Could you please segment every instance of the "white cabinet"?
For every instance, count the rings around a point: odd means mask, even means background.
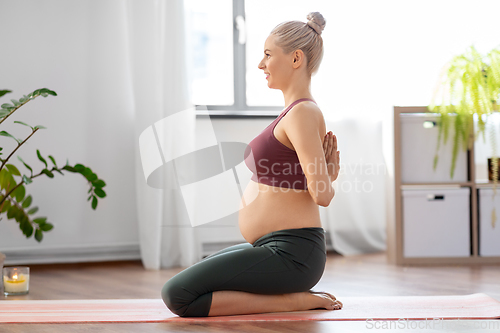
[[[467,157],[465,151],[460,150],[458,154],[453,178],[450,178],[450,174],[452,155],[451,153],[454,133],[452,124],[450,124],[449,136],[446,144],[442,141],[438,152],[439,160],[435,170],[433,168],[433,162],[437,147],[438,131],[437,123],[440,118],[435,114],[410,113],[400,115],[401,137],[401,179],[403,183],[423,183],[446,182],[463,182],[467,181]],[[453,123],[455,116],[450,116],[451,123]]]
[[[473,140],[467,151],[459,150],[453,179],[450,174],[454,132],[453,127],[455,115],[450,114],[451,125],[446,146],[442,143],[438,152],[439,162],[436,171],[433,170],[433,161],[436,151],[439,128],[439,114],[428,112],[427,107],[406,107],[394,106],[394,187],[395,219],[388,219],[387,232],[387,251],[389,261],[398,264],[447,264],[500,263],[500,185],[498,196],[493,203],[490,195],[493,184],[484,179],[476,180],[475,148],[481,144]],[[494,229],[491,223],[491,214],[494,206],[499,218]]]
[[[493,199],[493,189],[489,188],[480,188],[479,191],[479,256],[500,256],[500,224],[499,220],[500,214],[500,188],[497,188],[497,192]],[[492,212],[494,207],[496,207],[495,211],[497,216],[496,221],[492,224]]]
[[[470,248],[470,189],[466,187],[457,189],[436,189],[414,190],[403,190],[403,245],[405,257],[462,257],[471,255]]]

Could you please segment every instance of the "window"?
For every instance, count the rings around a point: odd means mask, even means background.
[[[452,0],[424,0],[416,1],[382,0],[378,1],[368,0],[338,1],[318,0],[185,0],[187,19],[194,22],[188,25],[193,31],[189,35],[196,45],[191,45],[192,61],[191,69],[195,78],[193,85],[193,103],[211,110],[224,110],[235,113],[263,110],[278,111],[285,105],[280,90],[269,89],[263,73],[256,67],[263,56],[263,45],[270,31],[281,21],[298,20],[305,22],[307,13],[317,11],[322,13],[327,23],[323,33],[324,57],[318,72],[312,79],[310,90],[327,118],[334,119],[348,117],[361,117],[365,119],[376,119],[391,113],[393,105],[428,105],[441,70],[453,56],[464,52],[468,46],[475,44],[479,51],[485,54],[498,46],[497,30],[495,17],[500,9],[500,2],[496,0],[478,0],[473,4]],[[245,43],[241,45],[239,39],[240,31],[245,33]]]
[[[263,72],[257,67],[262,58],[264,42],[272,29],[280,22],[292,19],[305,21],[307,13],[311,11],[321,11],[330,6],[329,1],[319,0],[272,0],[272,6],[268,0],[210,0],[185,0],[188,35],[187,41],[190,61],[192,102],[198,109],[223,110],[241,114],[245,111],[281,111],[284,103],[281,91],[268,88]]]
[[[266,36],[261,38],[263,28],[256,29],[259,33],[249,32],[246,20],[246,9],[244,0],[185,0],[188,35],[187,39],[189,60],[192,101],[200,109],[236,111],[237,112],[263,110],[275,111],[282,110],[283,98],[281,92],[269,89],[263,73],[256,67],[262,58],[263,46]],[[253,48],[249,58],[247,44],[250,40]],[[255,8],[252,3],[250,10]]]
[[[187,0],[186,3],[187,27],[188,34],[187,38],[190,78],[191,85],[192,103],[198,105],[213,105],[228,106],[234,104],[233,63],[233,43],[232,0]]]

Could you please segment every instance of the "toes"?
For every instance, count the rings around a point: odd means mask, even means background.
[[[337,300],[335,296],[329,293],[325,292],[318,292],[310,290],[309,289],[309,293],[313,294],[320,295],[324,298],[330,299],[332,302],[329,306],[328,304],[328,309],[333,310],[338,310],[342,308],[343,307],[343,303],[338,300]]]
[[[340,310],[342,307],[343,306],[341,302],[337,301],[336,301],[331,305],[331,309],[336,310]]]

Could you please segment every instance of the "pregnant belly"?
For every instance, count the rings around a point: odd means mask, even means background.
[[[273,231],[288,229],[311,227],[322,227],[319,212],[319,207],[314,201],[307,190],[297,190],[275,187],[250,181],[244,193],[240,204],[239,215],[239,224],[240,232],[247,242],[253,243],[259,238]]]

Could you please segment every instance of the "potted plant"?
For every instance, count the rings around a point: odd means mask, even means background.
[[[485,142],[485,130],[488,119],[491,114],[499,111],[500,97],[500,49],[493,49],[484,57],[476,50],[474,46],[470,46],[465,53],[454,57],[444,68],[430,104],[427,109],[431,112],[440,114],[438,141],[433,167],[436,168],[438,161],[437,149],[439,149],[441,140],[447,142],[449,129],[451,122],[450,114],[454,114],[454,131],[450,177],[453,178],[456,160],[460,148],[466,151],[471,148],[477,138],[481,135]],[[493,185],[495,190],[498,179],[498,159],[494,137],[494,131],[491,135],[492,154],[491,164]],[[496,219],[495,209],[492,213],[492,225]],[[477,131],[474,130],[474,118],[477,118]]]
[[[37,157],[43,163],[42,170],[37,173],[18,155],[17,157],[29,171],[29,174],[24,174],[14,165],[9,162],[28,139],[32,139],[38,130],[45,129],[42,125],[32,126],[19,121],[13,122],[31,128],[31,133],[23,139],[18,139],[12,134],[5,131],[0,131],[0,136],[12,139],[16,141],[17,147],[7,154],[0,143],[0,221],[4,218],[13,219],[17,222],[22,233],[28,238],[32,236],[40,243],[43,238],[43,233],[51,230],[54,226],[47,221],[47,217],[34,217],[39,207],[32,207],[32,195],[27,195],[26,186],[30,184],[38,177],[44,175],[50,178],[54,177],[55,172],[64,175],[62,171],[68,171],[74,173],[80,173],[87,181],[89,185],[89,194],[88,201],[92,200],[91,207],[95,210],[98,203],[98,198],[103,198],[107,195],[103,189],[106,185],[91,169],[81,164],[69,165],[67,161],[63,167],[58,167],[53,156],[47,156],[53,165],[51,169],[46,160],[37,149]],[[58,96],[55,92],[45,88],[33,91],[17,100],[11,99],[12,104],[8,103],[2,104],[0,110],[0,125],[24,105],[40,96],[46,97],[51,96]],[[11,91],[9,90],[0,90],[0,98]],[[4,255],[0,253],[0,263],[3,264]]]

